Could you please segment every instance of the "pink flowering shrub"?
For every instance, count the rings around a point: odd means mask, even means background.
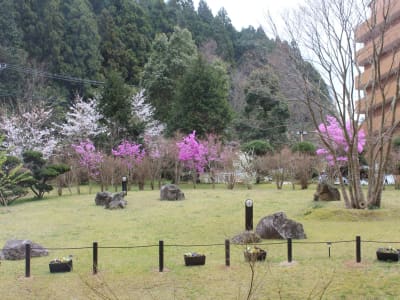
[[[348,160],[346,154],[349,150],[349,145],[347,141],[343,130],[336,119],[331,116],[327,116],[327,120],[326,124],[323,123],[318,126],[319,130],[325,140],[329,142],[336,155],[336,161],[332,152],[325,148],[317,149],[316,154],[325,158],[330,165],[334,165],[336,163],[346,162]],[[358,131],[358,137],[357,150],[360,154],[363,150],[366,142],[365,135],[364,131],[362,129]],[[350,122],[347,122],[346,127],[346,132],[348,133],[350,141],[353,137],[353,130]]]

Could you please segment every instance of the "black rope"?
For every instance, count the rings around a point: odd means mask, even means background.
[[[362,242],[369,243],[379,243],[392,244],[396,244],[400,243],[400,241],[382,241],[366,240],[362,240]]]
[[[342,243],[352,243],[356,240],[340,240],[338,241],[317,241],[313,242],[303,241],[292,241],[293,244],[325,244],[330,245]],[[211,244],[164,244],[164,247],[202,247],[223,246],[226,244],[222,243],[213,243]],[[159,244],[151,244],[149,245],[125,246],[98,246],[98,248],[107,249],[127,249],[144,248],[159,247]],[[285,244],[288,242],[285,240],[281,242],[252,243],[242,244],[234,244],[238,246],[251,245],[262,245],[266,246],[271,245],[280,245]],[[47,250],[73,250],[92,249],[92,246],[87,246],[85,247],[61,247],[47,248]],[[395,244],[400,244],[400,241],[386,241],[366,240],[362,240],[363,243],[372,243]],[[13,248],[3,248],[2,251],[13,250]],[[34,248],[34,247],[30,250],[40,250],[43,248]]]

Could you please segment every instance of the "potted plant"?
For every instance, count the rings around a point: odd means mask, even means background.
[[[256,246],[248,246],[244,252],[244,256],[246,261],[252,261],[250,262],[259,261],[264,261],[266,258],[267,252],[264,250]]]
[[[377,257],[378,260],[387,261],[399,261],[399,249],[394,248],[390,246],[388,247],[380,248],[376,251]]]
[[[72,257],[71,255],[67,257],[57,258],[56,258],[50,261],[49,265],[50,271],[51,273],[62,272],[69,272],[71,271],[73,267]]]
[[[184,259],[186,267],[187,266],[200,265],[204,265],[205,263],[206,256],[203,254],[202,254],[195,252],[188,252],[184,254]]]

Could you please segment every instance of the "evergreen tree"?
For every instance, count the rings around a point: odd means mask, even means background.
[[[14,0],[2,0],[0,3],[0,51],[0,63],[10,65],[15,64],[20,61],[24,61],[26,57],[26,53],[22,48],[22,42],[23,34],[17,22],[18,14]],[[0,101],[9,105],[12,106],[15,101],[16,96],[20,95],[23,88],[23,80],[24,76],[22,74],[15,71],[2,65],[0,68]]]
[[[218,12],[213,24],[214,30],[214,37],[218,44],[217,53],[224,59],[230,62],[233,62],[234,56],[234,44],[236,32],[226,11],[223,7]]]
[[[229,86],[226,70],[216,62],[213,66],[208,64],[199,56],[198,58],[185,74],[178,87],[179,92],[175,109],[176,115],[167,125],[168,132],[172,133],[179,130],[184,133],[189,133],[195,130],[198,135],[203,136],[210,133],[218,135],[222,135],[232,119],[233,114],[228,102]]]
[[[33,151],[27,151],[23,153],[23,157],[24,167],[30,170],[33,178],[30,182],[30,187],[32,191],[38,199],[42,199],[45,193],[49,192],[53,189],[52,185],[48,183],[51,179],[53,179],[62,174],[70,170],[69,166],[62,164],[49,164],[47,160],[44,159],[41,152]]]
[[[153,43],[153,49],[148,62],[145,66],[142,81],[142,86],[146,92],[145,96],[155,109],[155,118],[167,124],[171,116],[171,109],[175,100],[176,92],[178,84],[187,69],[196,57],[197,53],[197,49],[195,45],[190,32],[186,29],[181,29],[177,26],[169,39],[165,34],[158,35]]]
[[[99,100],[99,110],[103,117],[102,122],[108,126],[110,133],[111,141],[110,139],[111,147],[125,139],[131,140],[137,137],[140,133],[134,125],[132,121],[131,95],[131,91],[125,84],[121,74],[111,70],[108,77],[102,94]]]
[[[59,72],[62,74],[67,74],[75,77],[95,79],[98,78],[101,62],[101,58],[99,50],[100,42],[100,38],[98,31],[97,24],[90,5],[87,0],[64,0],[61,5],[61,9],[66,20],[64,28],[63,43],[61,50],[62,62],[60,63]]]
[[[239,131],[243,131],[246,140],[261,139],[267,139],[272,145],[283,144],[286,140],[286,123],[289,116],[289,112],[284,98],[280,92],[278,78],[270,67],[255,70],[251,74],[245,92],[246,105],[245,110],[245,119],[239,124]]]
[[[214,22],[214,17],[211,10],[208,6],[205,0],[200,0],[199,3],[197,12],[198,16],[198,23],[196,27],[195,34],[195,38],[199,45],[200,44],[206,41],[211,38],[212,38],[213,34],[213,28],[212,26]]]
[[[137,1],[145,11],[149,22],[151,26],[150,25],[151,35],[151,39],[154,39],[157,33],[163,33],[168,34],[173,32],[174,27],[176,23],[175,18],[172,18],[167,5],[164,0],[139,0]]]
[[[102,37],[101,46],[101,53],[104,60],[103,63],[104,72],[111,70],[118,70],[122,75],[126,82],[133,84],[139,84],[139,76],[147,60],[147,56],[150,49],[150,45],[151,31],[147,16],[141,6],[133,1],[125,0],[114,0],[113,3],[103,9],[100,16],[99,21],[100,32]]]

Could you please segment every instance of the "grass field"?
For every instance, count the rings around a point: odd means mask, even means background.
[[[187,200],[174,202],[160,201],[158,191],[129,191],[127,196],[128,204],[127,209],[110,211],[94,205],[95,194],[67,195],[60,197],[49,194],[44,200],[22,201],[11,206],[0,208],[0,248],[9,239],[29,239],[51,249],[49,257],[33,258],[31,262],[31,277],[25,279],[25,261],[0,261],[0,299],[247,299],[252,272],[249,264],[244,261],[243,252],[245,246],[231,245],[231,266],[225,268],[224,241],[245,230],[244,202],[248,197],[254,200],[254,228],[261,217],[283,210],[288,217],[302,223],[308,238],[293,243],[293,264],[287,264],[287,245],[278,241],[263,241],[261,248],[267,250],[267,262],[255,263],[253,299],[398,299],[400,292],[399,278],[400,263],[377,262],[375,252],[378,247],[391,245],[400,248],[395,242],[400,242],[400,205],[399,192],[390,187],[384,191],[382,209],[359,211],[344,209],[343,202],[317,203],[312,201],[315,185],[306,190],[293,190],[287,186],[279,191],[272,185],[259,185],[250,190],[240,187],[231,191],[220,185],[214,190],[207,186],[198,186],[197,190],[189,186],[182,186]],[[74,259],[74,270],[69,273],[50,273],[48,264],[51,259],[71,254]],[[183,254],[190,251],[202,252],[207,256],[205,265],[198,267],[184,267]],[[99,274],[92,276],[92,244],[96,240],[99,245]],[[163,273],[158,272],[158,240],[163,240],[165,244],[165,269]],[[362,263],[355,263],[355,238],[359,234],[362,239]],[[327,241],[353,241],[333,243],[329,259]],[[100,248],[105,247],[125,247],[130,248]],[[55,248],[83,248],[79,249],[59,249]]]

